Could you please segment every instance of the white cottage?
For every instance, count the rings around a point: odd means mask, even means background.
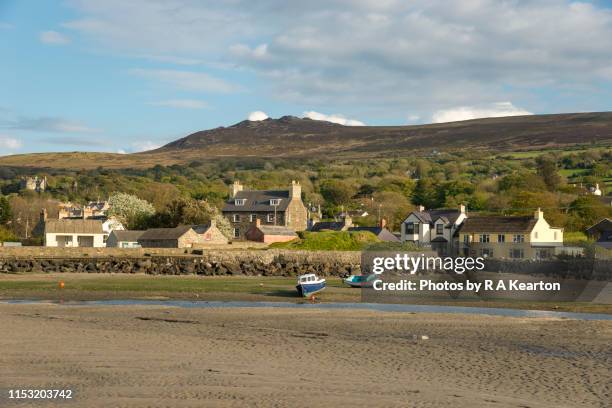
[[[47,219],[45,222],[44,232],[45,246],[50,247],[106,247],[105,242],[107,234],[103,229],[103,224],[100,220],[66,219],[51,220]]]

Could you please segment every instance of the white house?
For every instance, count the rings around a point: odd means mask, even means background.
[[[417,210],[410,213],[401,225],[401,242],[414,242],[418,244],[431,245],[440,249],[450,249],[453,245],[455,235],[460,226],[467,217],[466,209],[464,205],[460,205],[458,209],[442,209],[426,210],[421,205]]]
[[[102,221],[98,220],[70,219],[46,219],[44,229],[45,246],[50,247],[106,247],[105,242],[107,235],[103,229],[103,225]]]

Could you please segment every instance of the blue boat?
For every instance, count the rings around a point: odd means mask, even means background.
[[[344,283],[352,287],[372,287],[373,283],[377,278],[377,274],[371,274],[369,275],[352,275],[344,279]]]
[[[326,280],[318,277],[314,274],[306,274],[298,276],[296,288],[299,296],[302,296],[308,298],[325,289],[326,285]]]

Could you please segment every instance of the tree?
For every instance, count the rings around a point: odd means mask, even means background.
[[[604,218],[608,217],[612,217],[612,208],[603,204],[596,196],[587,195],[578,197],[575,201],[571,203],[569,210],[570,215],[568,223],[569,228],[576,231],[582,231]]]
[[[338,205],[347,204],[350,200],[357,192],[357,188],[353,185],[341,180],[328,180],[322,184],[320,189],[322,194],[325,199],[333,204]]]
[[[152,216],[156,212],[152,204],[133,195],[122,193],[113,193],[109,199],[110,208],[107,215],[116,217],[120,221],[129,229],[134,229],[146,222],[146,219]]]
[[[12,216],[12,212],[10,204],[8,198],[4,196],[0,196],[0,225],[4,225],[8,223],[10,220]]]
[[[557,167],[556,163],[553,159],[546,157],[539,157],[537,161],[537,172],[542,178],[549,190],[554,191],[560,186],[562,182],[562,178],[557,171]]]
[[[429,178],[419,179],[415,188],[412,199],[413,203],[417,205],[422,205],[428,208],[435,208],[439,206],[438,194],[435,187]]]

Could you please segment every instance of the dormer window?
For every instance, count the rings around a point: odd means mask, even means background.
[[[235,205],[238,206],[244,206],[247,200],[243,198],[239,199],[235,199],[234,202],[235,200]]]
[[[276,206],[280,205],[281,199],[270,199],[270,205],[272,206]]]

